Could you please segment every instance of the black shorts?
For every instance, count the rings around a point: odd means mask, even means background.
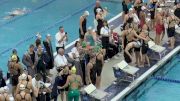
[[[83,31],[84,35],[81,34],[81,30],[79,28],[79,37],[80,39],[84,39],[84,38],[86,31],[85,30]]]
[[[12,77],[11,75],[11,80],[12,86],[17,86],[18,82],[18,79],[19,75],[13,75]]]
[[[127,63],[131,63],[132,61],[130,57],[125,53],[127,52],[124,52],[124,59]]]
[[[97,76],[101,76],[102,69],[102,65],[101,67],[96,67],[96,70]]]
[[[172,27],[167,29],[167,33],[168,37],[174,37],[175,33],[175,27]]]
[[[155,11],[150,11],[151,17],[151,19],[154,19],[155,15]]]
[[[148,50],[149,49],[148,44],[143,44],[142,47],[142,54],[146,54]]]
[[[140,52],[140,48],[134,48],[135,53],[136,52]]]

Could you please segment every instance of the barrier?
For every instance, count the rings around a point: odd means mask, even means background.
[[[156,80],[168,82],[173,83],[180,83],[180,80],[178,80],[167,78],[162,77],[158,76],[159,77],[152,77],[152,79],[156,79]]]
[[[40,31],[40,33],[43,33],[50,29],[54,27],[58,24],[63,22],[67,20],[73,16],[81,12],[95,4],[95,2],[94,2],[90,4],[89,5],[82,8],[78,10],[72,14],[70,14],[66,16],[62,19],[58,21],[52,25],[49,26]],[[26,35],[29,37],[24,38],[18,42],[16,43],[14,47],[16,47],[29,40],[33,39],[35,37],[34,33]],[[13,47],[6,49],[0,53],[0,56],[4,54],[13,49]]]
[[[0,27],[2,27],[6,25],[16,21],[24,17],[29,15],[38,10],[50,4],[55,1],[57,0],[51,0],[49,1],[48,1],[38,7],[34,9],[29,12],[28,12],[23,15],[17,17],[5,23],[0,25]],[[1,18],[2,18],[2,17],[1,16]]]

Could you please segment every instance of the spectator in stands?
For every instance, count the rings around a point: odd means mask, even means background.
[[[46,80],[47,73],[46,72],[46,68],[48,63],[50,59],[47,53],[45,52],[43,52],[41,44],[40,46],[39,44],[37,52],[38,58],[37,67],[36,65],[37,71],[37,73],[41,73],[43,76],[43,82],[47,81]]]
[[[89,12],[87,11],[83,12],[85,13],[80,17],[80,24],[79,33],[79,37],[81,40],[82,42],[84,40],[84,36],[87,30],[86,28],[87,18],[89,16]]]
[[[32,86],[34,91],[33,92],[34,95],[32,97],[33,101],[36,101],[36,97],[38,96],[38,92],[40,87],[40,83],[43,81],[41,81],[42,77],[41,74],[37,73],[37,75],[36,73],[33,79],[32,77]]]
[[[58,86],[62,86],[65,85],[65,84],[67,80],[68,75],[69,77],[69,68],[67,65],[65,68],[58,72],[58,74],[55,79],[55,82],[53,86],[53,88],[52,92],[53,90],[52,94],[54,98],[54,101],[57,101],[58,95],[59,92],[61,95],[61,101],[66,101],[67,91],[70,89],[67,87],[63,89],[58,90],[57,88]]]
[[[23,56],[22,62],[26,67],[29,75],[33,77],[34,77],[35,73],[36,75],[36,68],[37,70],[36,66],[38,61],[38,58],[37,53],[34,52],[34,46],[32,43],[29,47],[29,49]]]
[[[88,30],[86,34],[85,32],[85,41],[86,41],[88,45],[93,46],[95,46],[96,38],[94,34],[95,34],[93,31],[92,27],[88,27]]]
[[[59,31],[60,32],[56,33],[55,37],[56,41],[56,48],[57,54],[60,47],[61,48],[65,49],[66,41],[67,43],[68,39],[67,32],[65,32],[63,26],[61,26],[59,27]]]
[[[66,101],[79,101],[80,92],[79,89],[82,85],[83,87],[82,79],[80,75],[76,75],[76,69],[77,68],[73,67],[71,69],[71,76],[70,74],[67,78],[67,80],[65,84],[66,85],[60,86],[58,86],[58,89],[63,89],[67,87],[69,87],[69,90],[67,96],[68,100]]]
[[[102,39],[101,37],[102,43],[102,48],[106,50],[106,54],[104,59],[107,60],[104,62],[108,62],[107,61],[109,57],[108,56],[109,52],[108,54],[109,50],[109,42],[110,30],[108,24],[108,23],[105,19],[103,22],[103,27],[101,29],[101,33],[100,31],[101,35]],[[111,55],[111,54],[110,53],[110,55]]]
[[[44,46],[46,50],[47,54],[49,58],[49,62],[47,62],[46,67],[46,71],[50,77],[52,74],[50,74],[50,68],[51,70],[54,66],[54,61],[53,50],[51,42],[51,35],[49,34],[46,35],[46,40],[43,41]]]
[[[23,70],[21,64],[18,62],[17,64],[17,57],[18,56],[14,55],[11,57],[11,61],[8,66],[8,67],[10,74],[11,81],[12,87],[12,93],[14,97],[15,92],[18,82],[18,78],[22,73]]]
[[[6,83],[3,77],[3,73],[1,69],[0,70],[0,88],[6,86]]]
[[[21,74],[19,78],[20,80],[20,81],[17,86],[16,93],[17,94],[19,94],[20,90],[20,86],[21,84],[25,85],[25,92],[29,94],[33,95],[34,90],[32,84],[32,77],[31,80],[29,80],[28,75],[24,73],[22,75]]]
[[[67,57],[66,57],[69,63],[74,64],[76,68],[77,72],[76,71],[77,75],[78,75],[82,76],[80,77],[83,78],[83,74],[82,69],[80,62],[80,54],[79,53],[81,49],[80,50],[81,46],[80,48],[80,42],[78,41],[77,40],[74,46],[71,50],[71,52],[69,52]]]
[[[0,87],[0,101],[10,101],[10,98],[8,93],[9,91],[9,90],[7,86],[5,87]]]
[[[30,94],[25,91],[26,90],[26,86],[22,84],[19,86],[20,93],[19,91],[17,95],[16,93],[15,100],[16,101],[23,101],[21,100],[28,101],[32,101],[32,98]]]
[[[54,64],[58,72],[59,72],[63,69],[68,65],[69,66],[67,59],[64,54],[64,49],[62,48],[61,47],[58,51],[58,53],[56,57],[55,56]]]

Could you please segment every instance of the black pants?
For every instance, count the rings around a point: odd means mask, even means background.
[[[105,61],[107,58],[108,60],[108,55],[107,55],[109,47],[109,37],[103,36],[102,37],[102,48],[105,49],[106,49]]]

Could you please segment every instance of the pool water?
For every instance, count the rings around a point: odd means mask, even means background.
[[[95,5],[95,0],[5,0],[1,2],[0,3],[0,39],[1,37],[0,42],[1,43],[0,48],[0,59],[1,57],[0,64],[0,68],[2,68],[4,73],[8,72],[7,71],[7,62],[11,53],[12,48],[16,48],[21,59],[22,59],[22,55],[25,53],[29,46],[29,44],[34,43],[35,39],[35,36],[37,32],[41,32],[43,39],[44,39],[46,34],[49,33],[52,35],[52,42],[54,50],[55,48],[55,44],[54,37],[57,31],[59,26],[63,25],[65,29],[68,33],[69,40],[68,43],[72,42],[73,41],[78,38],[79,34],[78,32],[79,24],[79,18],[83,13],[86,9],[90,12],[90,16],[88,18],[88,26],[93,26],[93,22],[94,16],[93,9]],[[121,12],[121,3],[105,2],[101,2],[102,7],[107,7],[110,13],[109,14],[106,19],[108,20],[109,19],[115,16]],[[29,13],[23,16],[18,16],[10,20],[4,20],[3,17],[8,15],[7,11],[8,12],[9,12],[16,8],[24,8],[24,7],[31,10]]]
[[[123,100],[126,101],[180,101],[180,96],[179,92],[180,90],[180,83],[175,83],[164,81],[160,81],[155,79],[149,78],[149,79],[145,81],[142,85],[135,90]],[[163,68],[159,70],[152,76],[160,76],[166,78],[177,80],[180,80],[180,67],[180,54],[178,54],[166,64],[162,67]]]

